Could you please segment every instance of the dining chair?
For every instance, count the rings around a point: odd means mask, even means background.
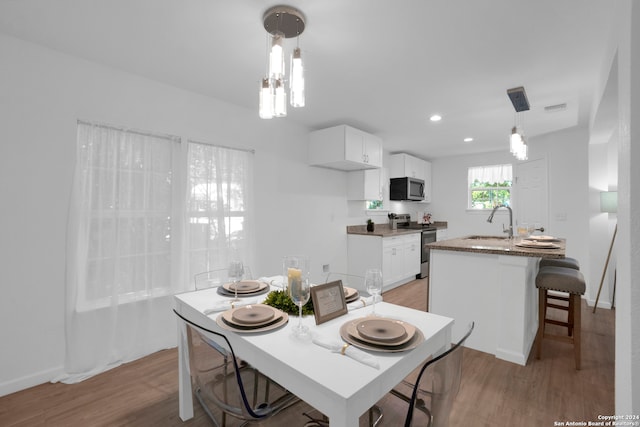
[[[237,358],[229,341],[225,335],[203,327],[187,319],[174,310],[175,314],[187,323],[187,340],[189,352],[189,364],[194,394],[205,412],[217,427],[225,427],[230,416],[239,421],[241,426],[246,426],[256,422],[262,426],[264,421],[271,420],[276,426],[280,412],[301,402],[299,398],[249,365]]]
[[[460,386],[462,371],[461,372],[463,349],[464,343],[471,334],[474,328],[474,322],[472,322],[464,336],[456,343],[451,346],[448,350],[436,357],[427,361],[417,372],[415,382],[411,382],[412,375],[404,380],[389,393],[403,400],[409,404],[404,424],[405,427],[448,427],[451,408]]]
[[[341,280],[343,285],[349,287],[360,290],[365,290],[364,280],[364,276],[355,275],[337,272],[329,272],[325,278],[325,283]]]
[[[231,280],[228,273],[228,267],[219,269],[202,272],[194,275],[194,282],[196,290],[218,287],[230,282]],[[244,272],[243,279],[253,279],[251,268],[247,266],[244,266]]]

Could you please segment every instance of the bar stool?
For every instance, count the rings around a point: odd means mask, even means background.
[[[547,319],[547,323],[563,326],[566,326],[568,330],[568,336],[572,336],[573,320],[573,305],[569,294],[553,291],[546,293],[545,302],[546,307],[566,311],[568,312],[567,317],[567,322],[558,321],[551,319]],[[579,262],[574,258],[566,257],[564,258],[544,258],[539,261],[538,267],[541,268],[552,266],[558,267],[571,268],[579,271]]]
[[[542,258],[539,262],[538,268],[541,268],[551,266],[568,268],[572,268],[578,270],[579,270],[579,262],[574,258],[567,257],[563,258]]]
[[[550,266],[546,266],[539,269],[536,279],[536,286],[539,290],[539,324],[536,339],[536,358],[540,360],[542,348],[542,339],[547,338],[564,342],[568,342],[574,345],[574,350],[576,369],[579,370],[581,365],[581,297],[585,292],[586,288],[584,278],[581,272],[573,268]],[[569,314],[567,323],[546,318],[547,300],[548,291],[558,291],[568,293],[569,306],[566,308]],[[552,334],[545,332],[546,323],[558,324],[568,327],[569,332],[568,336]]]

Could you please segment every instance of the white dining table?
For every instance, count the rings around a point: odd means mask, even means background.
[[[411,350],[389,353],[369,351],[379,362],[379,370],[338,353],[334,353],[309,341],[300,341],[290,334],[299,319],[296,315],[289,315],[289,322],[281,328],[261,333],[238,333],[224,329],[217,324],[216,319],[220,312],[204,314],[222,298],[214,288],[179,294],[175,296],[175,310],[184,317],[206,328],[225,334],[233,347],[236,354],[266,375],[330,418],[330,427],[352,427],[358,425],[358,418],[430,356],[439,354],[448,348],[451,342],[451,332],[454,321],[450,318],[384,302],[377,303],[375,314],[408,322],[417,327],[424,335],[424,341]],[[178,324],[179,372],[179,415],[183,422],[193,417],[193,399],[189,365],[186,322],[176,316]],[[316,326],[314,316],[303,316],[303,323],[309,327],[312,334],[340,340],[339,328],[347,321],[368,315],[372,307],[363,307]]]

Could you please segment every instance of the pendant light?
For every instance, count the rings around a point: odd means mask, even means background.
[[[529,103],[523,87],[518,87],[507,90],[507,93],[513,105],[516,112],[515,114],[514,125],[512,128],[510,138],[510,152],[515,156],[517,160],[528,160],[528,149],[525,136],[524,135],[521,112],[530,110]]]
[[[304,72],[300,48],[296,47],[292,53],[291,62],[290,85],[290,102],[293,107],[304,107],[305,103]]]
[[[287,115],[287,94],[285,86],[286,79],[284,55],[284,39],[296,37],[298,42],[290,57],[290,67],[288,80],[289,98],[292,107],[301,107],[305,105],[304,71],[301,50],[299,46],[299,35],[305,30],[305,19],[303,14],[296,9],[288,6],[276,6],[267,10],[263,17],[264,27],[268,34],[269,41],[267,74],[265,78],[261,79],[259,109],[259,116],[264,119],[269,119],[273,117],[283,117]]]

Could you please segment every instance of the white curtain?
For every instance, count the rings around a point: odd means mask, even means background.
[[[189,277],[200,272],[225,268],[232,259],[243,261],[245,265],[251,267],[254,261],[252,223],[252,209],[253,156],[245,151],[190,141],[189,146],[188,206],[189,248]]]
[[[178,137],[155,135],[96,124],[78,122],[78,136],[77,160],[69,213],[67,247],[66,320],[66,349],[65,372],[54,381],[77,382],[111,368],[176,344],[175,318],[172,312],[173,294],[192,288],[192,275],[202,266],[192,260],[193,254],[214,238],[193,226],[193,217],[187,207],[193,205],[191,193],[193,170],[200,160],[189,153],[189,143],[182,143]],[[231,247],[230,237],[236,230],[242,239],[249,238],[244,229],[233,228],[221,237],[217,234],[217,241],[225,241],[227,249]],[[244,151],[223,149],[214,158],[225,170],[228,160],[223,157],[229,150],[235,155],[253,156]],[[224,175],[215,174],[216,185],[235,190],[238,184],[224,183]],[[249,164],[248,160],[235,174],[243,177]],[[221,250],[208,254],[228,254],[220,242]],[[202,207],[207,216],[214,205]],[[243,180],[239,187],[250,186],[249,180]],[[239,242],[241,250],[251,245]]]
[[[476,167],[469,167],[468,172],[468,180],[469,184],[473,183],[477,179],[481,183],[487,182],[491,184],[496,183],[501,183],[505,181],[512,181],[512,164],[505,164],[503,165],[482,166]]]

